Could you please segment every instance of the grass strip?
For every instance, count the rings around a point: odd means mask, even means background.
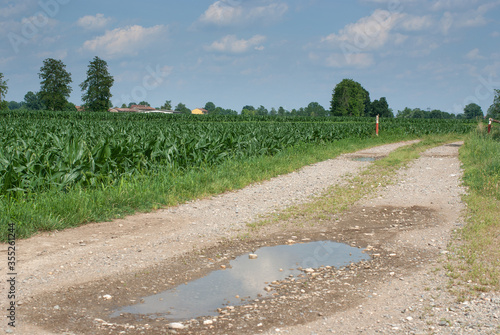
[[[363,198],[375,193],[376,190],[391,184],[395,181],[394,178],[396,170],[407,167],[410,162],[420,157],[421,153],[433,147],[463,139],[459,135],[447,135],[430,135],[425,137],[418,143],[412,145],[401,147],[391,153],[385,158],[375,161],[358,174],[347,177],[344,182],[331,187],[321,196],[315,198],[310,202],[303,204],[290,207],[278,213],[254,223],[247,225],[251,228],[254,229],[271,224],[281,223],[302,225],[306,222],[314,224],[323,220],[328,220],[337,219],[341,213],[349,208],[356,202]]]
[[[460,299],[467,299],[468,296],[483,292],[500,290],[500,188],[500,133],[486,134],[485,128],[479,127],[477,132],[470,134],[467,138],[465,144],[460,150],[460,158],[463,164],[464,174],[464,185],[468,188],[468,192],[463,198],[467,205],[465,226],[455,235],[450,247],[452,251],[446,265],[447,273],[450,279],[449,288],[458,295]]]
[[[16,223],[16,238],[27,238],[41,231],[50,231],[61,230],[91,222],[102,222],[139,212],[146,212],[168,206],[173,206],[191,200],[242,188],[252,183],[266,180],[281,174],[289,173],[304,166],[335,157],[343,153],[352,152],[366,148],[407,139],[402,136],[381,136],[362,140],[356,139],[346,139],[331,143],[299,145],[272,156],[265,156],[237,161],[228,161],[219,166],[201,167],[186,171],[158,171],[139,176],[124,178],[116,185],[103,185],[96,189],[74,188],[65,193],[61,192],[49,191],[42,194],[35,194],[20,200],[0,199],[0,241],[7,241],[9,223]]]

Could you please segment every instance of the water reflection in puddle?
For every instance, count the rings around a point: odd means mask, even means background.
[[[202,278],[155,295],[144,298],[142,303],[125,307],[115,311],[111,316],[116,317],[123,313],[148,315],[152,318],[159,317],[176,320],[185,320],[205,316],[214,316],[218,314],[216,310],[225,306],[243,304],[242,298],[249,300],[257,298],[258,294],[265,296],[272,294],[265,291],[264,288],[273,281],[283,280],[290,275],[296,275],[302,272],[296,268],[317,268],[321,266],[329,266],[340,267],[353,263],[369,259],[369,255],[363,254],[361,250],[344,244],[327,241],[321,241],[299,244],[274,246],[256,249],[257,259],[250,259],[248,254],[242,255],[231,261],[227,269],[214,271]]]
[[[370,162],[375,161],[378,159],[375,157],[356,157],[352,158],[353,161]]]

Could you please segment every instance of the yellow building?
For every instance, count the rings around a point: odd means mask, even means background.
[[[204,114],[208,114],[208,111],[205,109],[201,108],[197,108],[197,109],[192,110],[192,114],[202,115]]]

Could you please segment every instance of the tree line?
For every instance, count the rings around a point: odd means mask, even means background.
[[[71,73],[66,70],[66,65],[60,60],[49,58],[43,61],[43,64],[38,75],[41,80],[40,89],[37,93],[30,91],[25,95],[23,102],[10,101],[12,102],[1,101],[1,96],[6,94],[8,88],[7,81],[3,79],[3,74],[0,72],[0,109],[22,109],[41,110],[76,111],[76,106],[68,101],[68,99],[72,91],[71,83],[72,83]],[[113,77],[109,74],[107,62],[96,56],[88,65],[87,78],[79,85],[82,91],[82,100],[86,109],[93,111],[106,111],[110,108],[111,88],[114,82]]]
[[[326,109],[317,102],[310,102],[308,106],[297,109],[287,110],[281,106],[277,109],[273,107],[269,110],[261,105],[256,108],[251,105],[245,105],[239,112],[234,110],[216,106],[213,102],[207,102],[204,107],[210,114],[225,115],[240,115],[315,116],[321,117],[330,116],[360,116],[373,117],[377,115],[384,117],[442,119],[464,118],[469,119],[484,117],[481,107],[473,102],[464,107],[464,113],[457,115],[437,110],[414,108],[407,107],[395,115],[384,97],[371,101],[369,92],[358,82],[351,79],[344,79],[333,88],[330,105],[330,109]],[[44,61],[39,74],[41,81],[40,91],[35,93],[30,91],[25,96],[22,102],[12,101],[8,102],[3,99],[8,91],[7,81],[0,72],[0,109],[15,109],[76,111],[76,106],[67,100],[72,90],[70,84],[72,83],[71,74],[66,69],[66,65],[60,60],[49,58]],[[111,91],[114,81],[108,70],[108,64],[97,56],[88,64],[87,77],[79,86],[82,91],[83,108],[87,111],[107,111],[111,106]],[[494,101],[487,112],[487,117],[500,118],[500,90],[496,89]],[[192,111],[181,102],[173,109],[171,100],[166,100],[165,104],[155,109],[166,110],[172,110],[188,114]],[[137,104],[131,101],[128,105],[124,104],[120,107],[125,108]],[[146,101],[140,101],[139,105],[151,105]]]

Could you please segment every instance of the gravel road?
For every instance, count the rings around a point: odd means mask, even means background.
[[[383,157],[398,147],[414,142],[402,142],[373,148],[312,165],[293,173],[247,187],[241,190],[191,202],[175,207],[103,223],[94,223],[60,232],[44,233],[17,243],[20,267],[16,288],[20,295],[16,329],[8,327],[6,321],[0,326],[6,333],[29,334],[233,334],[499,334],[500,295],[491,293],[460,303],[448,293],[443,264],[452,232],[463,225],[461,196],[465,191],[460,185],[461,171],[457,153],[460,143],[433,148],[394,177],[396,183],[378,191],[376,195],[360,200],[335,223],[294,231],[273,227],[253,239],[239,243],[237,237],[248,232],[247,224],[256,221],[263,215],[305,202],[321,194],[329,187],[343,182],[348,174],[356,174],[371,163],[351,160],[353,156]],[[309,314],[298,322],[295,316],[280,317],[278,313],[258,306],[242,314],[238,310],[204,324],[199,319],[181,323],[184,329],[171,329],[168,322],[144,323],[118,322],[106,316],[109,310],[130,300],[156,292],[161,281],[170,276],[173,281],[162,282],[165,288],[201,275],[204,270],[217,268],[221,263],[206,264],[192,256],[204,252],[218,254],[220,249],[233,256],[243,252],[253,244],[262,245],[293,234],[298,238],[317,239],[324,235],[330,239],[374,247],[381,256],[364,269],[352,271],[352,281],[342,283],[351,290],[342,294],[350,303],[335,307],[330,299],[340,293],[331,288],[323,297],[319,292],[326,289],[323,282],[309,280],[318,289],[301,298],[314,300]],[[288,293],[282,288],[285,304],[280,307],[297,312],[307,304]],[[385,222],[387,210],[400,215],[389,219],[390,225],[379,230],[380,222]],[[316,277],[340,276],[349,269],[339,269]],[[8,288],[6,282],[1,281],[2,296],[6,297]],[[144,284],[145,273],[156,278]],[[108,293],[113,299],[104,302],[102,297]],[[0,272],[6,273],[5,262],[0,264]],[[1,308],[5,311],[7,301],[1,299]],[[369,223],[365,213],[378,222]],[[360,227],[353,231],[352,227],[357,222]],[[274,303],[271,298],[266,308]]]

